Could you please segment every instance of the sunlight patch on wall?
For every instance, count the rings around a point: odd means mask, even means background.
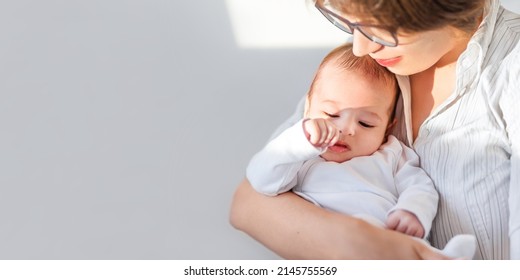
[[[314,8],[312,1],[304,0],[225,0],[230,17],[236,42],[239,47],[244,48],[325,48],[336,46],[346,41],[349,35],[336,28],[323,17],[318,10]]]

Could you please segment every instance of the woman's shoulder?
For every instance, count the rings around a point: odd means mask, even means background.
[[[516,33],[520,32],[520,24],[519,26],[520,18],[520,14],[504,8],[505,7],[500,7],[497,14],[496,19],[495,25],[497,30],[503,29],[508,31],[511,32]]]
[[[491,41],[487,53],[487,68],[491,70],[491,74],[501,76],[515,74],[515,80],[520,71],[520,15],[504,9],[502,9],[502,13],[500,13],[496,23]]]
[[[501,8],[498,14],[494,25],[487,55],[489,58],[490,62],[495,62],[498,60],[507,60],[517,56],[520,51],[520,14]]]
[[[493,85],[497,83],[502,86],[509,84],[509,83],[498,83],[498,81],[502,81],[509,80],[509,76],[514,73],[520,73],[520,15],[500,7],[493,26],[489,31],[490,38],[483,41],[483,46],[484,54],[482,68],[480,72],[481,78],[488,78]],[[485,44],[486,40],[488,43],[486,48]]]

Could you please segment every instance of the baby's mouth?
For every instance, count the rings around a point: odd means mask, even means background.
[[[351,150],[350,146],[345,143],[339,143],[339,142],[334,145],[329,147],[328,146],[328,150],[335,153],[340,153],[344,152],[349,151]]]

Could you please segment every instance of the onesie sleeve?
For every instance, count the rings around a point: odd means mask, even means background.
[[[507,68],[509,70],[508,85],[502,93],[499,101],[499,105],[502,112],[511,149],[510,161],[511,165],[509,188],[509,226],[510,248],[510,255],[511,259],[520,259],[520,84],[519,80],[520,76],[520,45],[517,46],[516,55]]]
[[[246,171],[246,175],[254,189],[261,193],[273,196],[288,191],[296,185],[298,172],[305,161],[320,155],[322,150],[315,147],[308,141],[304,133],[303,125],[302,124],[303,120],[301,120],[284,131],[278,136],[270,141],[261,151],[254,155],[249,164]]]
[[[410,148],[399,142],[394,138],[401,150],[398,154],[397,163],[394,180],[398,194],[398,203],[389,212],[399,209],[408,211],[416,215],[416,216],[421,223],[425,231],[425,238],[431,230],[432,222],[437,212],[439,196],[430,177],[426,173],[419,165],[419,159],[416,153]]]

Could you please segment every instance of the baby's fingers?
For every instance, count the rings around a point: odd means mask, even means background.
[[[329,132],[329,128],[327,122],[323,119],[318,119],[316,122],[319,128],[320,133],[318,142],[315,144],[318,146],[324,146],[328,137]]]
[[[320,132],[315,121],[313,120],[308,120],[304,122],[304,131],[306,135],[307,138],[312,145],[316,145],[316,144],[318,141],[320,136]]]
[[[410,227],[412,226],[408,227],[404,233],[411,236],[415,236],[419,237],[418,234],[418,229],[415,227]]]
[[[330,139],[327,140],[327,146],[332,146],[336,144],[339,140],[341,135],[341,131],[338,129],[334,127],[333,131],[330,134]]]
[[[336,141],[337,143],[337,139],[336,139],[333,144],[332,142],[335,138],[339,138],[338,133],[339,135],[339,131],[336,127],[332,122],[325,120],[323,120],[322,139],[322,143],[321,141],[322,147],[327,147],[333,145]]]
[[[396,230],[397,226],[399,225],[400,219],[396,218],[391,215],[390,215],[386,222],[386,225],[387,229]]]

